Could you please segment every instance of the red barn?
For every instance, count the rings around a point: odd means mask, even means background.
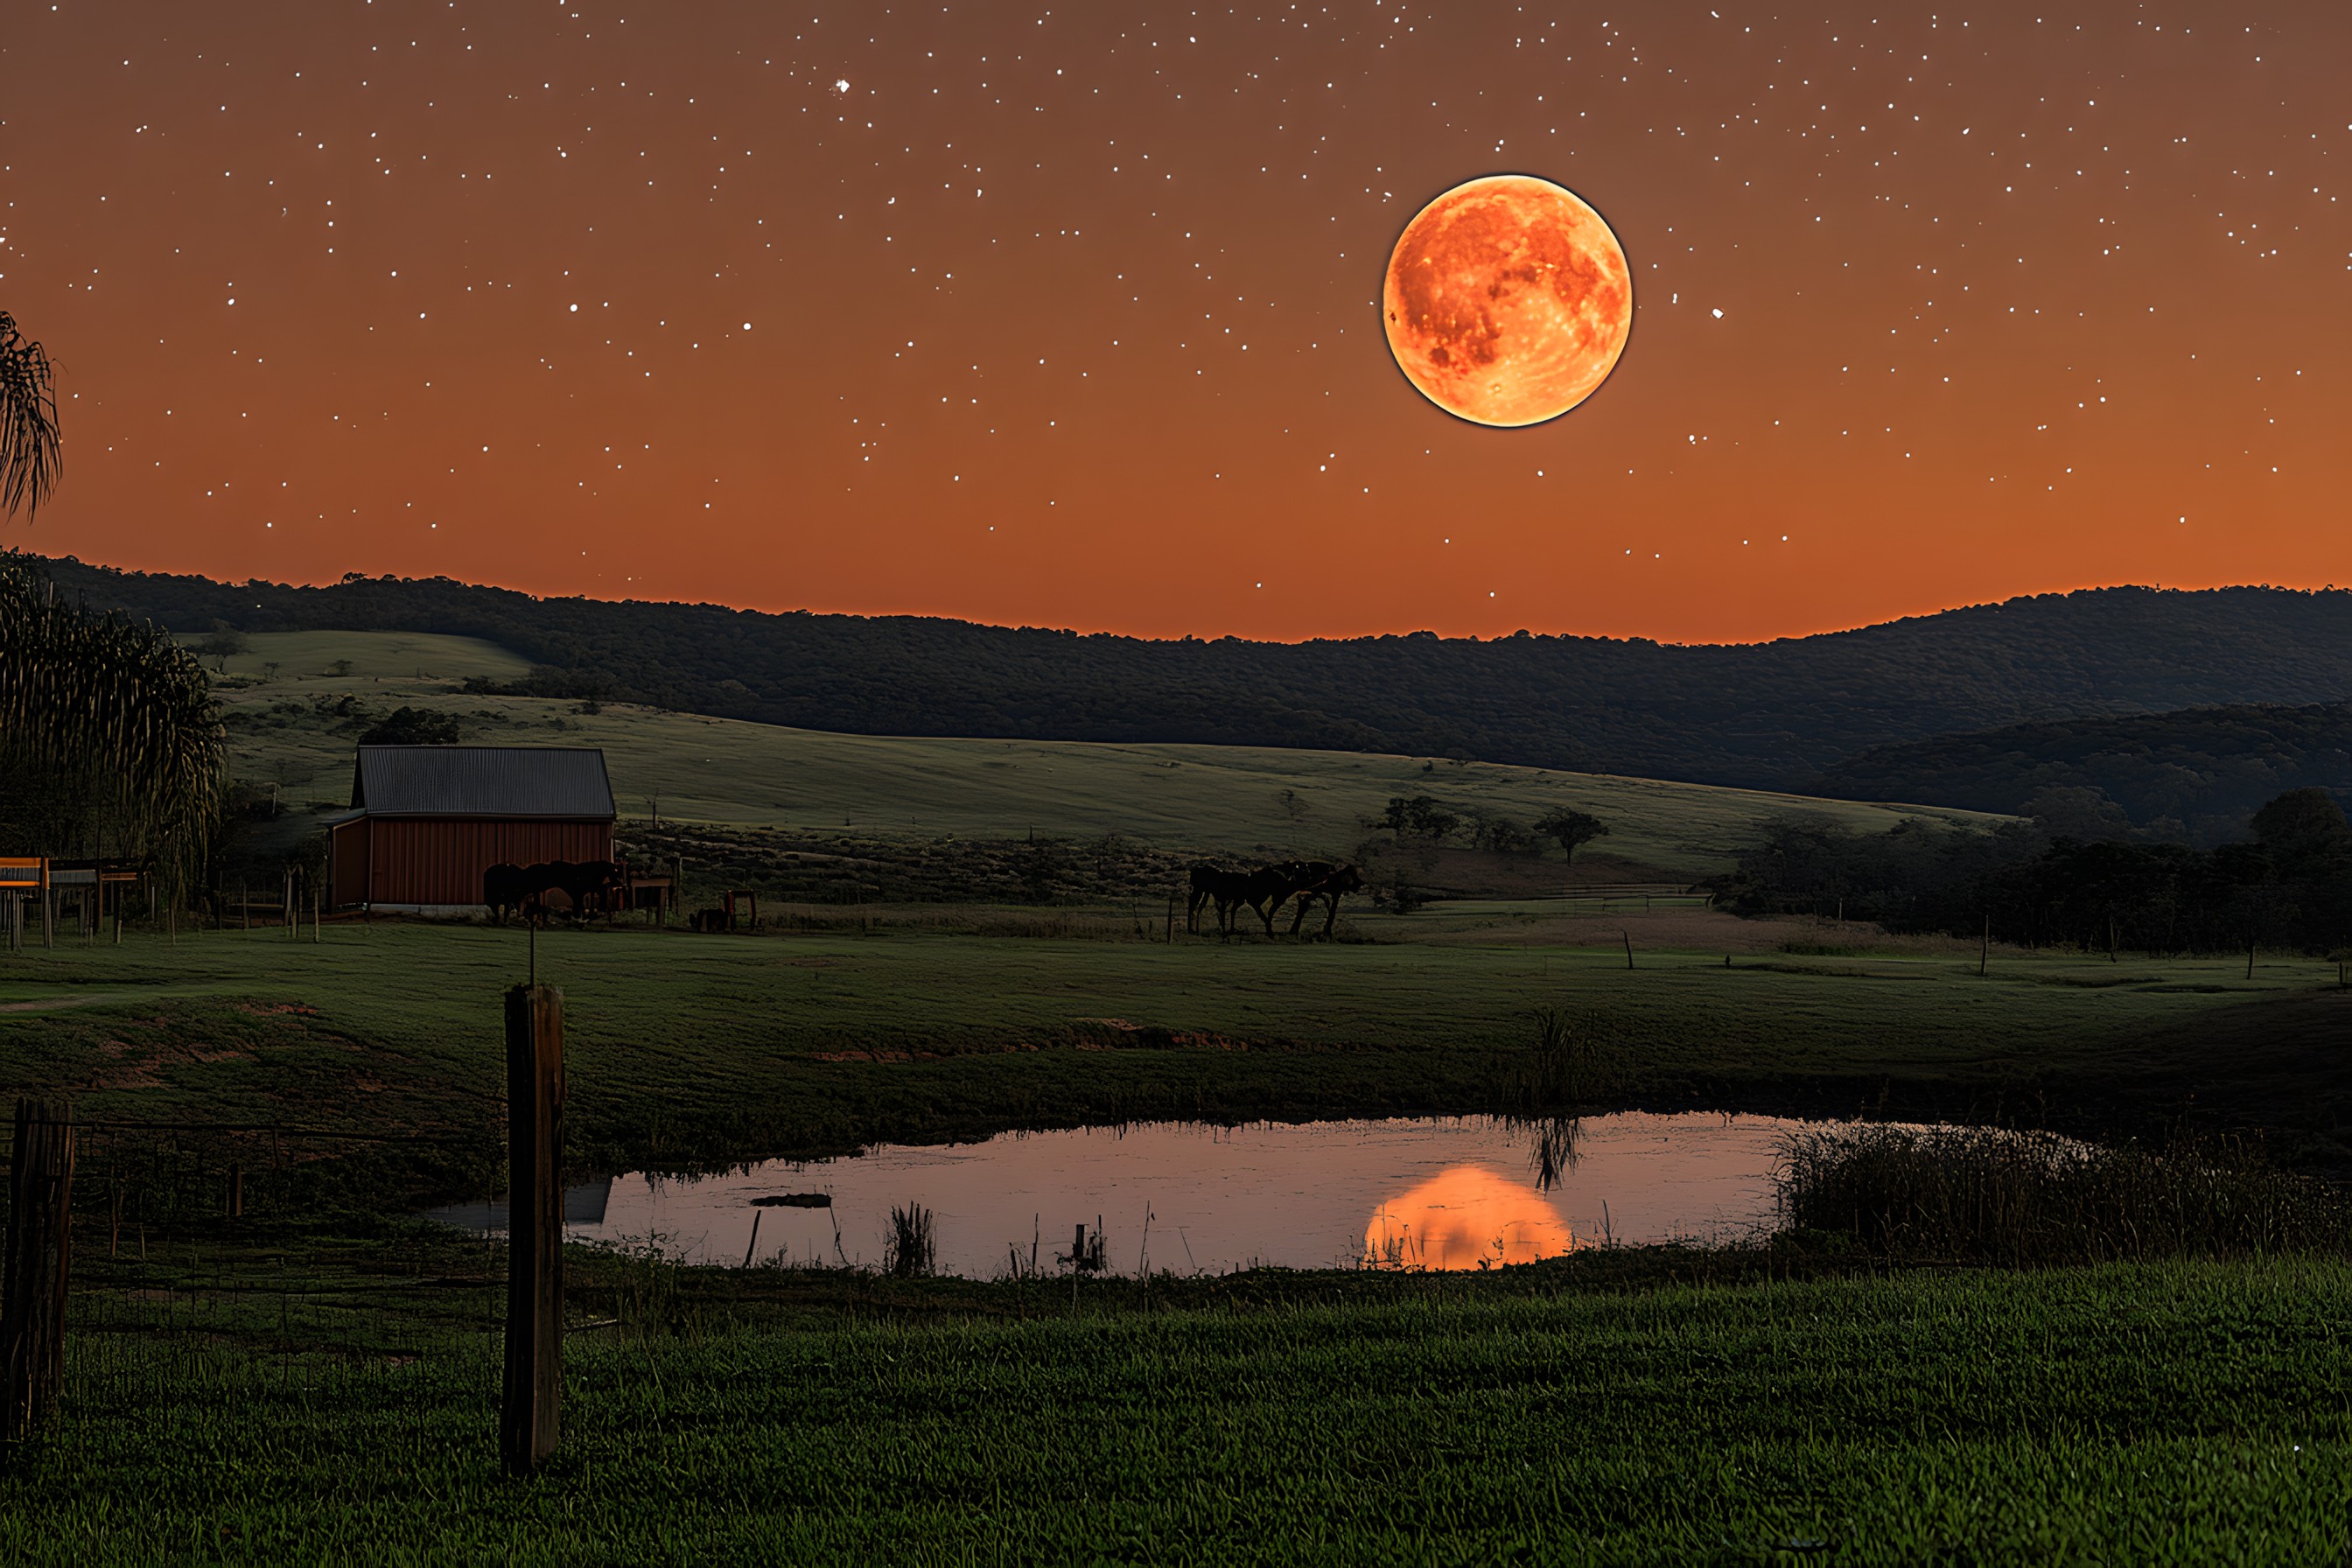
[[[335,909],[362,908],[391,912],[457,913],[481,907],[483,873],[490,865],[612,860],[616,812],[603,752],[597,748],[452,746],[362,746],[358,750],[351,815],[332,825],[331,885]]]

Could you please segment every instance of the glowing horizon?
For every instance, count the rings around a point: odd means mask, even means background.
[[[58,359],[68,447],[56,501],[5,543],[133,569],[310,582],[392,572],[522,590],[1175,637],[1557,633],[1722,644],[1845,629],[1964,605],[2130,582],[2179,587],[2352,582],[2338,509],[2352,384],[2311,328],[2341,312],[2352,226],[2339,186],[2352,132],[2326,113],[2352,12],[2293,13],[2229,30],[2095,22],[2069,31],[2010,5],[1958,28],[1846,5],[1804,19],[1380,15],[1198,18],[1181,35],[1148,6],[1106,6],[1020,28],[982,14],[814,22],[728,0],[686,17],[405,11],[204,14],[130,0],[114,12],[40,12],[0,47],[17,70],[5,122],[50,132],[10,155],[0,300]],[[1429,407],[1389,360],[1379,309],[1384,263],[1408,219],[1438,192],[1500,172],[1557,180],[1607,216],[1637,279],[1635,330],[1601,395],[1544,426],[1486,430]]]

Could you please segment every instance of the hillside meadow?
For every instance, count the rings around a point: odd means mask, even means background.
[[[1397,795],[1429,795],[1458,812],[1481,807],[1528,823],[1555,805],[1589,812],[1611,825],[1611,836],[1585,852],[1620,879],[1637,870],[1693,879],[1727,869],[1759,821],[1801,812],[1863,831],[1882,831],[1909,815],[1952,822],[2000,820],[1958,811],[1835,802],[1796,795],[1429,758],[1249,747],[987,741],[825,733],[619,704],[466,693],[467,679],[509,679],[526,668],[517,656],[480,640],[418,634],[291,632],[250,636],[248,652],[205,661],[226,671],[218,689],[229,727],[232,776],[299,804],[347,805],[354,744],[370,721],[404,705],[451,714],[468,743],[604,747],[624,817],[910,837],[1126,838],[1178,851],[1343,856],[1366,836],[1362,822]],[[1555,846],[1549,855],[1563,886],[1571,879]]]

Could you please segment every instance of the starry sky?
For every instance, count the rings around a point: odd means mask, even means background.
[[[2343,499],[2352,388],[2341,344],[2352,293],[2351,7],[2340,4],[1635,5],[878,5],[371,0],[61,0],[14,7],[0,46],[0,304],[56,357],[68,438],[62,488],[8,542],[127,567],[317,583],[354,572],[486,581],[535,592],[952,617],[1156,636],[1579,633],[1717,642],[1803,633],[2098,583],[2352,583]],[[1420,205],[1462,180],[1509,170],[1573,188],[1616,229],[1636,279],[1633,337],[1612,379],[1570,416],[1527,430],[1471,426],[1423,401],[1389,359],[1377,312],[1388,251]]]

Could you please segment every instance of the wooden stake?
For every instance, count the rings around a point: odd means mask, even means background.
[[[242,1218],[242,1162],[233,1162],[229,1170],[226,1208],[226,1216],[230,1219]]]
[[[0,1277],[0,1445],[11,1446],[26,1437],[56,1405],[61,1382],[65,1317],[69,1270],[69,1203],[75,1149],[68,1102],[21,1099],[16,1104],[11,1175],[10,1222],[5,1245],[5,1275]]]
[[[1634,967],[1633,951],[1631,944],[1629,931],[1621,930],[1621,937],[1623,939],[1627,970],[1632,971]]]
[[[562,1299],[562,996],[557,988],[529,985],[510,988],[506,995],[509,1162],[509,1286],[500,1442],[502,1460],[509,1474],[527,1474],[553,1454],[560,1434]]]
[[[1990,938],[1990,917],[1988,912],[1984,919],[1983,931],[1980,945],[1979,976],[1984,977],[1988,972]]]
[[[757,1237],[761,1221],[765,1210],[755,1210],[753,1225],[743,1267],[746,1270],[751,1266],[756,1251]]]

